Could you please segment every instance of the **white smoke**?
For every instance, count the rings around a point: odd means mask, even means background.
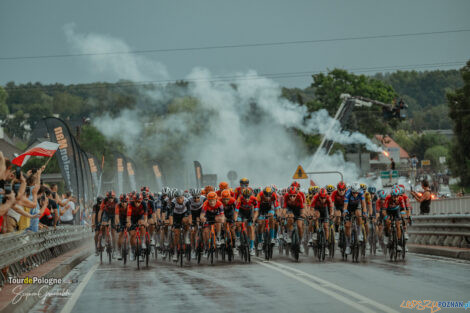
[[[264,185],[274,183],[280,186],[286,186],[291,180],[292,175],[298,164],[309,164],[306,170],[317,171],[334,170],[343,172],[346,180],[351,182],[357,179],[359,174],[354,164],[345,162],[341,154],[328,156],[320,152],[313,162],[311,156],[306,154],[305,146],[293,129],[297,129],[309,134],[323,134],[327,138],[343,144],[362,143],[370,150],[379,151],[378,147],[362,134],[342,131],[339,123],[328,115],[327,110],[320,110],[309,114],[305,106],[301,106],[281,97],[281,87],[275,82],[266,78],[258,77],[255,70],[237,74],[241,79],[235,80],[235,87],[232,82],[217,81],[206,68],[194,68],[186,79],[193,82],[181,93],[196,101],[197,111],[172,112],[163,119],[152,121],[147,120],[146,112],[138,107],[133,110],[123,110],[117,118],[107,115],[94,119],[94,124],[105,136],[115,139],[122,139],[130,154],[142,148],[137,146],[139,138],[146,137],[146,149],[156,157],[174,152],[171,148],[167,151],[161,151],[169,142],[184,143],[180,148],[186,164],[192,164],[192,160],[200,160],[205,173],[217,173],[219,180],[226,180],[226,173],[234,168],[238,173],[239,177],[248,176],[254,185]],[[93,70],[114,74],[121,78],[140,81],[168,78],[166,68],[161,64],[133,54],[116,56],[90,56]],[[76,33],[73,26],[69,25],[64,28],[68,39],[74,48],[81,52],[129,51],[129,47],[121,40],[100,35],[92,34],[85,35]],[[171,95],[161,93],[164,88],[154,92],[143,91],[144,95],[155,100],[155,106],[162,105],[162,99],[171,99]],[[336,183],[340,176],[329,175],[313,179],[319,184]],[[203,127],[203,133],[196,134],[193,130],[199,126]]]

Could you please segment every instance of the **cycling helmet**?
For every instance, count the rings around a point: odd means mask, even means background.
[[[290,185],[295,187],[297,188],[300,188],[300,184],[296,181],[295,181]]]
[[[217,194],[214,192],[212,191],[208,193],[207,198],[209,200],[216,200],[217,198]]]
[[[368,187],[368,192],[371,194],[375,194],[376,192],[376,188],[372,186],[370,187]]]
[[[109,198],[115,198],[115,192],[113,191],[109,191],[106,193],[106,197]]]
[[[249,188],[244,188],[242,191],[242,196],[245,198],[249,198],[251,197],[253,193],[251,189]]]
[[[289,187],[287,191],[288,195],[297,195],[297,191],[296,187],[292,186],[290,187]]]
[[[396,187],[397,188],[393,188],[391,192],[391,195],[394,196],[399,196],[401,192],[400,188]]]
[[[174,196],[175,198],[180,197],[184,195],[182,191],[181,190],[177,190],[174,192]]]
[[[346,184],[342,181],[340,181],[337,185],[337,189],[341,189],[342,190],[346,189]]]
[[[326,188],[327,191],[329,195],[330,194],[334,191],[335,191],[335,187],[334,186],[330,184],[331,185],[327,185]]]
[[[247,187],[249,186],[249,182],[248,178],[241,178],[240,181],[240,186],[243,187]]]
[[[318,186],[313,186],[313,193],[314,195],[318,193],[321,188]]]
[[[387,192],[386,194],[385,190],[380,190],[378,193],[379,198],[383,200],[385,200],[387,196]]]
[[[212,191],[214,191],[214,187],[209,185],[207,186],[205,186],[204,189],[206,194],[207,194]]]
[[[201,194],[201,190],[196,188],[192,189],[190,191],[191,196],[195,197],[199,197]]]
[[[405,191],[405,186],[401,184],[397,187],[399,187],[401,191],[401,195],[403,195],[404,194],[406,190]]]
[[[319,197],[322,198],[326,198],[328,195],[328,193],[326,188],[321,188],[319,192],[318,193]]]
[[[364,192],[367,190],[367,185],[362,183],[361,182],[360,187]]]
[[[355,193],[359,193],[361,191],[361,187],[359,183],[356,182],[352,184],[350,190],[351,188],[351,192]]]
[[[96,203],[101,203],[103,201],[103,197],[99,196],[98,196],[96,200],[98,202]]]
[[[125,194],[121,194],[119,198],[120,202],[128,202],[128,196]]]
[[[313,195],[315,190],[315,187],[314,189],[315,186],[310,186],[308,189],[308,194]]]
[[[149,187],[144,186],[142,187],[141,188],[141,192],[145,191],[145,192],[149,193],[150,189],[149,191]]]
[[[256,197],[261,191],[261,188],[257,187],[259,188],[254,188],[253,192]]]
[[[162,195],[168,195],[170,191],[170,188],[168,187],[163,187],[161,193],[162,191]]]
[[[221,193],[221,198],[226,199],[231,198],[231,194],[230,190],[226,189],[227,190],[223,190]]]
[[[227,182],[220,182],[219,185],[219,190],[224,190],[229,188],[229,186]]]
[[[133,201],[138,202],[138,201],[142,201],[143,199],[143,198],[142,194],[138,193],[137,193],[133,195]]]
[[[269,186],[268,186],[266,187],[265,187],[263,191],[263,195],[266,197],[271,197],[273,193],[273,189]]]

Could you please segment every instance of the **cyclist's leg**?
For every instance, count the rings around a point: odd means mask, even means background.
[[[274,240],[275,228],[274,218],[275,212],[276,211],[273,210],[269,211],[267,216],[269,223],[269,239],[271,243]]]
[[[190,244],[190,226],[192,223],[192,216],[191,214],[187,214],[183,219],[184,232],[184,236],[185,244]]]
[[[357,222],[356,224],[357,228],[357,232],[359,240],[360,241],[362,241],[363,239],[364,234],[362,234],[362,227],[363,223],[362,216],[362,209],[358,208],[355,210],[355,214]],[[362,237],[362,240],[361,239]]]
[[[325,208],[321,211],[320,219],[321,217],[323,220],[323,227],[326,240],[327,242],[329,239],[329,228],[328,230],[329,222],[329,215],[328,210],[329,209]]]
[[[258,222],[256,227],[257,229],[257,233],[258,249],[261,250],[263,241],[264,231],[265,223],[264,225],[265,220],[265,216],[263,211],[260,211],[260,213],[257,219]]]

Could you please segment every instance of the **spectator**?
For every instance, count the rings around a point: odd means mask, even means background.
[[[47,225],[50,226],[54,226],[54,228],[58,225],[59,221],[59,218],[60,214],[58,204],[55,202],[53,194],[51,190],[47,188],[45,191],[46,198],[48,198],[48,211],[49,213],[52,217],[53,218],[52,225]]]
[[[75,202],[74,204],[73,198],[70,191],[68,191],[65,196],[65,198],[67,201],[67,203],[63,210],[62,210],[60,214],[60,218],[61,224],[73,225],[74,223],[74,216],[76,213]]]
[[[392,180],[393,172],[395,169],[395,163],[393,159],[394,158],[389,159],[391,160],[390,169],[390,174],[389,179],[391,183]]]
[[[421,185],[423,189],[423,193],[420,195],[413,191],[411,193],[416,200],[416,201],[420,202],[420,214],[423,215],[428,214],[430,213],[431,195],[430,186],[429,188],[429,183],[427,180],[423,180],[421,184]]]

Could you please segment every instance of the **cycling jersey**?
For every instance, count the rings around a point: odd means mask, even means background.
[[[370,204],[372,203],[372,199],[370,193],[366,191],[365,193],[364,191],[364,197],[366,204]]]
[[[334,206],[336,210],[340,210],[342,211],[344,207],[345,195],[346,194],[340,195],[337,189],[336,191],[333,191],[330,197],[332,202],[334,203]]]
[[[333,203],[328,195],[323,203],[318,193],[317,195],[315,195],[312,201],[311,206],[315,210],[320,212],[320,217],[321,219],[328,218],[329,216],[329,210],[333,208]]]
[[[402,197],[400,196],[395,199],[393,199],[391,195],[388,195],[385,200],[385,202],[384,206],[386,210],[387,214],[387,216],[393,216],[396,218],[400,217],[399,216],[399,212],[405,210],[405,206]]]
[[[135,202],[133,201],[129,203],[128,207],[127,216],[132,218],[131,219],[131,225],[130,230],[134,230],[137,227],[138,221],[144,219],[147,215],[147,206],[142,203],[141,202],[139,206],[136,206]]]
[[[206,219],[206,223],[205,226],[215,223],[215,217],[219,215],[224,215],[224,209],[223,205],[221,201],[217,200],[217,201],[214,207],[210,205],[208,200],[206,200],[203,205],[202,210],[205,214]]]
[[[184,214],[185,216],[189,215],[190,211],[190,204],[188,199],[184,198],[183,202],[182,203],[178,203],[176,199],[177,198],[173,199],[170,205],[170,215],[174,215],[177,214],[182,215]]]
[[[295,199],[293,200],[292,201],[287,193],[284,196],[284,203],[283,207],[289,211],[287,212],[290,212],[294,214],[294,218],[297,220],[301,219],[301,210],[304,209],[304,200],[302,196],[299,191],[299,193],[297,193]]]
[[[251,196],[248,200],[246,199],[242,196],[240,196],[237,201],[236,209],[237,213],[239,211],[249,211],[254,209],[254,211],[257,211],[258,210],[257,206],[258,206],[257,202],[257,198],[255,196]]]
[[[235,199],[238,199],[241,195],[241,193],[242,189],[247,188],[251,190],[252,191],[254,190],[250,187],[237,187],[235,190],[234,195]]]
[[[161,214],[161,218],[164,220],[169,218],[169,212],[170,202],[171,202],[169,197],[167,195],[163,196],[163,194],[160,198]]]
[[[219,199],[221,199],[221,194],[223,190],[217,190],[216,193]],[[235,197],[235,194],[231,189],[230,192],[231,197]]]
[[[410,201],[408,196],[405,193],[401,196],[402,198],[406,209],[410,209],[411,207]]]
[[[98,215],[100,208],[100,204],[97,203],[93,205],[93,212],[95,215],[95,220],[93,221],[95,225],[95,231],[99,230],[98,223],[99,223],[98,219]],[[44,216],[44,212],[43,215],[40,219]],[[48,210],[47,207],[46,210]]]
[[[272,214],[276,213],[275,212],[279,207],[279,202],[276,194],[272,192],[269,202],[264,195],[263,191],[262,191],[258,194],[257,199],[257,207],[260,211],[260,215]]]
[[[350,189],[345,193],[344,203],[348,203],[348,211],[352,211],[354,210],[361,209],[361,204],[362,200],[365,200],[364,195],[362,192],[359,192],[355,198],[353,195],[353,194]]]
[[[103,200],[101,204],[100,209],[107,213],[109,215],[114,215],[115,211],[115,206],[118,202],[116,197],[114,200],[115,201],[111,201],[106,198],[106,199]]]
[[[236,202],[235,198],[230,198],[230,199],[227,204],[223,204],[224,212],[224,214],[228,223],[234,223],[234,213],[236,209]]]
[[[204,196],[200,196],[200,198],[198,202],[195,201],[194,197],[189,198],[189,203],[191,212],[192,211],[199,211],[201,210],[206,199]]]
[[[123,231],[126,225],[126,220],[127,216],[128,206],[126,205],[123,206],[122,203],[118,203],[115,207],[115,215],[119,216],[119,222],[120,226],[118,230],[118,232],[119,232]]]
[[[142,203],[147,206],[148,211],[148,215],[150,216],[154,213],[156,212],[155,205],[154,207],[154,202],[148,199],[144,199]]]

